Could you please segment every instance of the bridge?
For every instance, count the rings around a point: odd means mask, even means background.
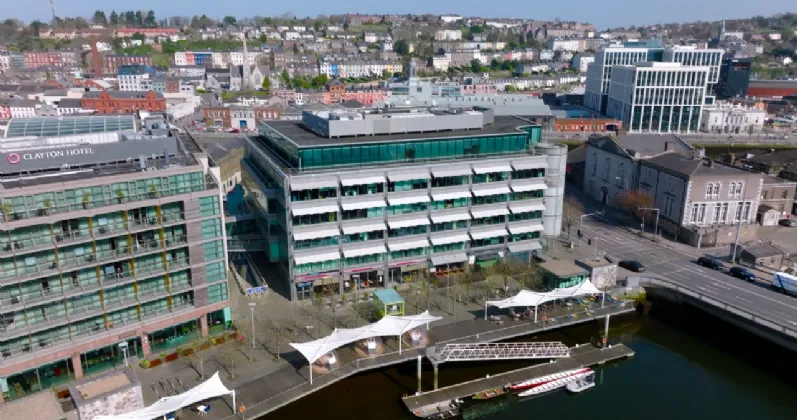
[[[441,347],[431,346],[426,349],[426,357],[434,364],[439,364],[445,362],[474,361],[507,360],[538,359],[548,359],[570,357],[570,349],[561,342],[526,342],[524,343],[464,343],[446,344]]]

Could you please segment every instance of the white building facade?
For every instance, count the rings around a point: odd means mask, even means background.
[[[614,66],[628,66],[638,62],[647,61],[648,55],[648,48],[635,48],[611,47],[600,50],[596,52],[594,62],[588,65],[587,76],[587,80],[585,88],[584,105],[589,108],[605,114],[609,84]]]
[[[675,133],[694,133],[699,131],[702,108],[706,94],[706,89],[709,67],[685,67],[679,63],[644,62],[631,66],[617,66],[612,70],[606,110],[606,116],[623,120],[623,126],[632,132]]]
[[[764,123],[766,119],[766,111],[750,107],[746,107],[739,105],[721,105],[716,107],[704,108],[702,112],[700,131],[707,133],[742,134],[752,134],[762,132]]]

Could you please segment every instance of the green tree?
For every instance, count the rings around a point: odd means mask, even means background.
[[[44,24],[38,20],[34,20],[30,25],[32,32],[34,37],[39,37],[40,35],[41,27],[45,25]]]
[[[382,74],[382,78],[385,79],[390,79],[394,76],[393,75],[389,70],[385,69]]]
[[[107,19],[105,14],[103,10],[98,10],[94,12],[92,19],[92,23],[99,25],[107,25]]]
[[[139,10],[134,13],[134,24],[139,27],[143,26],[144,17],[141,11]]]
[[[348,31],[349,29],[349,25],[348,23],[344,23],[343,26],[344,31]]]
[[[127,11],[125,12],[124,13],[124,24],[127,25],[135,25],[136,21],[136,17],[135,12],[131,11]]]
[[[474,73],[478,73],[482,71],[482,66],[479,60],[477,59],[472,59],[470,65],[470,71]]]
[[[294,54],[298,54],[300,53],[299,48],[297,43],[294,43],[292,49]]]
[[[315,20],[313,23],[313,27],[316,32],[320,31],[322,26],[322,22],[319,20]]]
[[[264,77],[262,84],[260,85],[265,93],[266,91],[267,95],[270,91],[270,79],[268,76]]]
[[[409,54],[409,47],[408,43],[404,40],[398,40],[394,45],[394,51],[398,54],[404,56]]]
[[[118,25],[119,23],[119,15],[114,11],[112,11],[110,17],[110,24],[113,25]]]
[[[289,73],[288,74],[287,70],[283,70],[282,74],[281,72],[281,77],[284,83],[286,88],[290,88],[291,86],[291,79]]]
[[[157,26],[157,22],[154,11],[153,10],[149,10],[146,17],[144,21],[145,26],[150,27],[155,27]]]
[[[163,68],[167,68],[170,64],[170,56],[169,54],[154,52],[151,56],[152,63],[154,67]]]
[[[511,84],[507,84],[506,86],[505,84],[505,92],[515,92],[518,90],[515,86]]]
[[[222,21],[222,25],[225,26],[235,26],[237,23],[237,21],[235,17],[231,16],[225,16]]]

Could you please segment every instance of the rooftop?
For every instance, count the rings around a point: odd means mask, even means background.
[[[516,116],[496,116],[492,124],[485,125],[480,129],[468,129],[432,132],[401,133],[391,134],[382,134],[356,137],[336,138],[328,138],[320,136],[311,130],[301,121],[269,121],[260,124],[270,127],[285,136],[301,148],[308,147],[331,146],[337,146],[349,144],[380,143],[401,140],[420,140],[438,138],[452,138],[519,133],[518,127],[534,125],[532,121]]]
[[[83,398],[88,399],[131,385],[131,382],[127,375],[122,371],[111,376],[102,377],[96,380],[87,383],[76,385],[76,387],[83,397]]]
[[[564,278],[589,274],[584,268],[580,267],[573,262],[568,260],[550,260],[539,264],[540,267],[560,278]]]
[[[4,419],[23,420],[61,420],[66,418],[63,411],[54,394],[50,389],[36,393],[21,399],[0,404],[0,418]]]
[[[109,115],[105,116],[72,116],[50,117],[15,118],[10,120],[6,133],[6,137],[43,136],[59,136],[77,134],[86,134],[104,132],[128,130],[136,130],[135,116],[130,115]],[[60,107],[66,107],[70,106],[79,107],[79,99],[76,105],[74,100],[62,99]]]
[[[719,163],[706,159],[695,158],[674,153],[665,153],[645,160],[645,162],[685,178],[696,176],[703,176],[712,175],[717,176],[748,175],[753,174],[747,171]]]

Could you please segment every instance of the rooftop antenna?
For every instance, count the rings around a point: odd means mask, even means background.
[[[56,13],[54,4],[54,0],[50,0],[50,3],[52,15],[52,25],[54,26],[56,22]]]

